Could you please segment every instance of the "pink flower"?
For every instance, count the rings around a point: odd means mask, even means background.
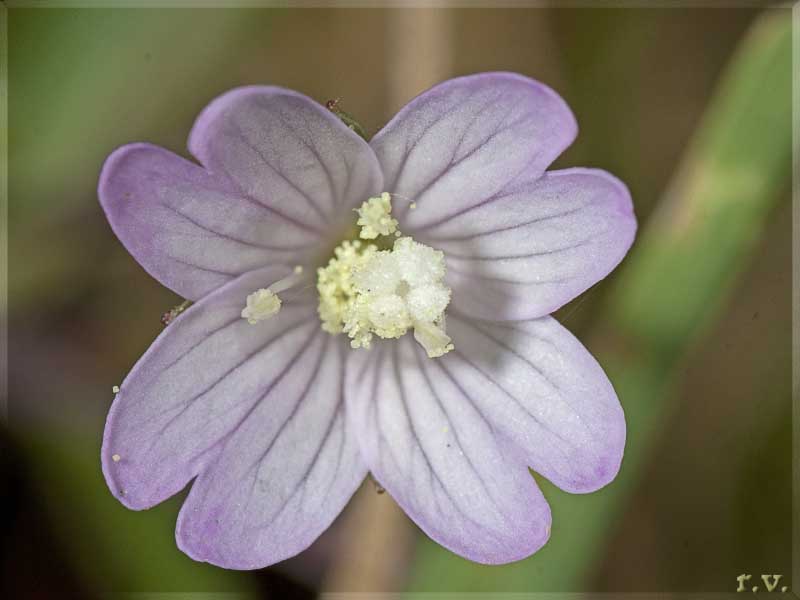
[[[516,74],[490,73],[449,80],[416,97],[368,144],[325,108],[299,93],[275,87],[242,87],[217,98],[201,113],[189,136],[189,149],[200,166],[158,147],[137,143],[117,149],[103,165],[99,196],[113,230],[138,262],[161,283],[195,303],[169,325],[126,377],[109,413],[102,451],[103,470],[110,489],[130,509],[146,509],[175,494],[196,478],[178,519],[177,543],[189,556],[227,568],[258,569],[307,549],[337,516],[369,470],[428,536],[460,555],[482,563],[503,563],[529,556],[547,542],[551,513],[527,467],[569,492],[591,492],[613,480],[620,466],[625,439],[625,420],[615,392],[598,364],[575,338],[548,315],[606,276],[621,260],[633,241],[636,224],[627,187],[605,171],[590,169],[544,170],[576,138],[576,121],[564,101],[548,87]],[[447,275],[433,280],[439,304],[429,317],[418,317],[410,299],[415,283],[392,274],[391,300],[379,305],[398,307],[380,314],[394,333],[382,334],[375,311],[359,313],[369,348],[351,349],[347,333],[333,335],[321,327],[322,295],[317,269],[327,264],[336,246],[355,236],[356,208],[388,191],[397,228],[433,257],[441,250]],[[414,339],[426,329],[453,342],[435,359]]]

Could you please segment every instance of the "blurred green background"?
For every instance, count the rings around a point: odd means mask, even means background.
[[[128,591],[225,591],[251,598],[312,598],[325,591],[476,591],[719,592],[735,590],[739,573],[778,574],[791,586],[791,14],[788,9],[741,9],[176,9],[10,9],[8,14],[9,170],[9,421],[2,431],[0,460],[7,500],[1,578],[8,598],[97,598]],[[428,540],[367,483],[335,525],[304,554],[259,572],[232,572],[193,562],[176,549],[173,534],[180,497],[141,514],[125,510],[108,492],[99,470],[99,446],[112,391],[162,328],[158,317],[181,300],[148,276],[115,239],[96,201],[96,182],[102,161],[117,145],[147,140],[186,156],[185,141],[195,116],[213,97],[234,86],[264,82],[296,89],[321,101],[340,96],[342,106],[374,134],[406,101],[441,79],[487,70],[518,71],[551,85],[569,102],[581,127],[578,140],[554,165],[607,168],[629,184],[640,223],[639,239],[621,269],[556,314],[606,367],[627,413],[629,437],[622,473],[614,484],[590,496],[569,496],[537,477],[553,509],[552,541],[535,556],[510,566],[486,567],[463,561]]]

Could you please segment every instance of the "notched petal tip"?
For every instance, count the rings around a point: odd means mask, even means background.
[[[190,152],[209,172],[226,176],[243,195],[264,206],[281,222],[281,229],[296,228],[296,235],[316,237],[317,249],[330,245],[334,235],[352,225],[350,208],[381,190],[383,180],[377,158],[367,143],[328,109],[303,94],[275,86],[247,86],[229,91],[214,99],[198,116],[189,135],[188,146]]]
[[[251,366],[261,377],[244,418],[238,418],[236,427],[226,437],[213,461],[209,461],[195,481],[179,515],[176,538],[181,549],[193,558],[226,568],[241,569],[261,568],[289,558],[306,549],[334,520],[363,479],[366,472],[353,437],[347,430],[344,414],[342,391],[343,362],[346,351],[343,341],[323,333],[311,318],[313,306],[294,314],[292,304],[287,304],[286,310],[297,319],[297,332],[279,335],[270,360],[254,360],[234,371],[241,373]],[[286,327],[268,320],[259,329],[271,327],[279,331]],[[241,409],[235,405],[230,413]]]
[[[436,360],[429,360],[420,346],[407,337],[382,345],[369,353],[352,353],[348,363],[346,388],[351,429],[358,433],[361,452],[372,473],[416,524],[437,543],[470,560],[486,564],[502,564],[520,560],[536,552],[548,539],[551,520],[550,508],[524,464],[522,456],[493,426],[451,371],[453,353]]]
[[[123,388],[117,395],[107,417],[101,450],[101,469],[106,483],[113,496],[126,508],[137,511],[150,509],[182,490],[188,481],[197,474],[197,467],[187,463],[176,469],[168,477],[161,477],[151,461],[141,459],[148,445],[146,439],[128,435],[119,421],[119,407],[131,401],[126,396],[123,383]]]
[[[527,88],[530,100],[534,101],[538,97],[552,102],[550,118],[558,121],[557,125],[561,128],[564,149],[570,145],[576,138],[578,133],[578,125],[576,117],[563,97],[551,87],[537,80],[518,73],[503,71],[489,71],[452,78],[437,84],[420,93],[407,103],[389,122],[386,126],[373,137],[374,140],[389,130],[395,121],[402,121],[406,113],[412,113],[419,103],[436,96],[445,96],[451,93],[453,89],[464,87],[474,90],[507,87],[523,89]]]
[[[598,363],[576,338],[551,317],[510,323],[492,323],[475,321],[454,313],[448,320],[448,327],[460,352],[444,364],[485,418],[515,445],[526,464],[560,488],[573,493],[588,493],[607,485],[618,473],[624,451],[626,430],[624,413],[612,385]],[[496,356],[505,356],[498,366]]]
[[[214,139],[213,129],[233,111],[237,110],[249,100],[261,98],[265,101],[282,97],[299,102],[305,110],[309,110],[322,116],[326,122],[346,138],[348,144],[352,143],[362,147],[368,147],[367,142],[344,123],[323,105],[306,95],[296,91],[278,86],[252,85],[234,88],[223,93],[216,97],[203,109],[195,120],[188,138],[187,148],[192,155],[204,165],[211,166],[205,163],[209,157],[210,145]]]

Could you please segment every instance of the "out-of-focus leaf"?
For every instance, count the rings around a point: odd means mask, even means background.
[[[530,591],[567,591],[580,589],[612,524],[623,515],[624,504],[646,462],[651,440],[665,411],[665,402],[675,374],[674,365],[712,324],[758,239],[766,219],[787,188],[791,162],[791,24],[788,10],[773,10],[761,17],[741,44],[706,113],[705,118],[660,207],[641,235],[616,282],[606,313],[597,319],[603,325],[587,343],[607,370],[627,413],[628,439],[622,472],[610,486],[590,496],[567,495],[537,477],[553,509],[552,537],[546,546],[530,559],[502,567],[481,567],[455,556],[426,539],[420,543],[411,582],[411,590]]]
[[[118,144],[139,140],[142,135],[163,138],[175,129],[181,132],[180,148],[184,147],[185,134],[197,113],[226,81],[218,73],[230,72],[237,61],[236,41],[255,27],[252,14],[244,10],[149,10],[123,9],[61,10],[17,9],[11,12],[9,43],[11,182],[10,197],[14,211],[54,209],[70,211],[63,198],[77,192],[76,188],[63,188],[64,181],[80,185],[93,179],[106,155]]]

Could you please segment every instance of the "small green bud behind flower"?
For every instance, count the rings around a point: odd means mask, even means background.
[[[356,120],[356,119],[349,114],[339,108],[338,106],[340,99],[336,98],[327,101],[325,105],[327,109],[334,113],[340,120],[358,135],[367,141],[368,137],[366,131]]]

